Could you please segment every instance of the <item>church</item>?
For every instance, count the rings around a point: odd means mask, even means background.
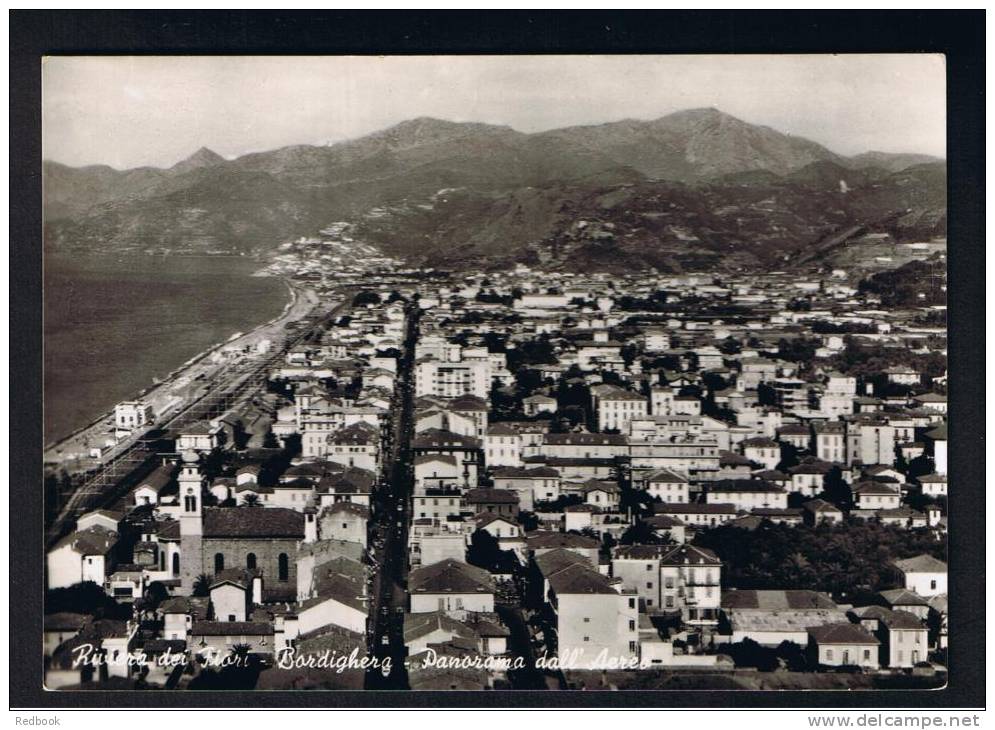
[[[200,575],[214,576],[227,569],[236,568],[258,571],[264,579],[264,600],[284,600],[285,596],[292,600],[296,590],[296,558],[298,547],[306,538],[306,524],[310,520],[313,528],[308,532],[314,533],[314,515],[285,508],[251,506],[231,507],[203,507],[203,482],[197,453],[189,451],[183,454],[181,472],[178,478],[181,509],[179,514],[180,532],[181,592],[189,596]]]

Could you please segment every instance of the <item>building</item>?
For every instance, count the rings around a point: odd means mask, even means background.
[[[553,501],[559,498],[561,481],[559,472],[555,469],[548,467],[518,468],[513,467],[502,467],[493,471],[492,476],[495,488],[515,491],[518,495],[520,508],[532,512],[536,503]]]
[[[722,616],[731,636],[731,643],[737,643],[748,639],[765,646],[776,647],[786,640],[804,647],[808,644],[810,628],[841,623],[847,620],[845,612],[836,605],[828,595],[810,590],[724,590],[721,601]]]
[[[741,451],[744,457],[768,470],[774,470],[781,461],[780,445],[772,439],[761,437],[744,439],[740,444]]]
[[[620,433],[628,431],[630,420],[646,416],[648,411],[648,402],[644,396],[613,385],[604,384],[591,387],[592,403],[592,408],[597,415],[599,431],[616,431]]]
[[[903,385],[916,385],[920,383],[921,378],[921,374],[913,368],[905,366],[896,366],[894,367],[886,368],[884,372],[890,382]]]
[[[902,578],[905,588],[914,592],[921,596],[928,597],[947,594],[947,564],[927,554],[922,554],[908,559],[896,560],[893,564]]]
[[[732,504],[735,508],[746,511],[751,511],[758,508],[765,509],[785,509],[789,506],[787,500],[788,494],[784,489],[764,480],[756,479],[747,480],[739,479],[713,481],[705,486],[706,504]]]
[[[495,583],[487,571],[452,559],[447,559],[412,570],[407,579],[411,613],[426,613],[438,611],[453,615],[457,618],[465,616],[466,612],[494,612]]]
[[[116,564],[115,551],[119,538],[118,533],[101,526],[95,525],[86,529],[76,531],[63,538],[50,549],[46,556],[47,587],[51,589],[64,588],[83,582],[93,582],[102,587],[106,576],[112,572]]]
[[[301,635],[330,627],[338,627],[362,634],[367,632],[368,602],[366,572],[361,563],[344,556],[340,556],[315,564],[312,570],[310,583],[299,597],[299,605],[297,611],[297,629]]]
[[[292,509],[249,506],[233,507],[203,507],[203,489],[196,453],[185,453],[179,478],[180,506],[179,520],[182,591],[188,595],[200,575],[214,576],[229,568],[242,567],[260,572],[270,590],[293,594],[296,580],[295,557],[298,543],[305,539],[305,514]]]
[[[693,503],[683,504],[660,503],[653,505],[655,515],[665,515],[676,518],[689,527],[696,528],[708,528],[720,525],[735,519],[738,513],[735,505],[731,503]]]
[[[514,428],[503,423],[494,423],[488,427],[484,440],[484,446],[486,463],[489,467],[512,466],[522,466],[522,447],[523,439],[521,434]]]
[[[491,382],[490,363],[486,361],[444,362],[433,359],[418,360],[414,368],[416,396],[438,396],[448,398],[454,398],[465,394],[469,394],[484,399],[488,398]]]
[[[928,629],[922,620],[912,614],[902,611],[887,611],[880,618],[878,635],[881,642],[882,663],[891,668],[910,668],[927,659],[929,643]]]
[[[552,554],[545,558],[537,557],[537,564],[548,586],[545,598],[555,620],[556,632],[555,643],[558,660],[576,669],[593,669],[617,667],[619,663],[630,662],[639,658],[638,597],[634,592],[628,592],[597,571],[585,560],[561,564],[557,561],[558,555]]]
[[[824,500],[816,498],[803,503],[804,517],[805,522],[811,526],[824,522],[831,524],[842,522],[844,518],[843,512],[836,506]]]
[[[683,546],[667,545],[630,545],[615,548],[612,559],[612,576],[622,581],[623,586],[639,596],[642,608],[648,613],[686,612],[690,621],[718,620],[713,611],[719,607],[721,587],[721,563],[712,552],[694,547],[685,550]],[[689,559],[687,568],[682,571],[684,557]],[[699,558],[705,559],[706,563],[690,562]]]
[[[836,667],[856,666],[868,669],[878,669],[880,665],[879,654],[880,641],[859,625],[851,623],[837,623],[818,626],[808,629],[810,654],[819,666]]]
[[[523,399],[523,406],[526,416],[532,417],[542,413],[555,413],[557,409],[557,399],[542,395],[534,395]]]
[[[924,436],[926,440],[927,447],[927,451],[933,459],[936,473],[940,475],[946,475],[948,470],[947,457],[947,425],[944,423],[927,432]]]
[[[131,430],[153,424],[155,419],[154,411],[151,405],[140,400],[126,401],[115,405],[115,425],[118,430]]]
[[[847,450],[847,464],[851,465],[858,461],[864,465],[884,464],[889,466],[894,463],[896,455],[896,447],[895,428],[883,419],[873,417],[868,419],[853,420],[848,423],[846,432]]]
[[[519,514],[519,500],[517,492],[510,490],[487,488],[479,488],[467,491],[463,496],[463,501],[473,514],[484,513],[514,518]]]
[[[689,480],[684,476],[670,469],[659,469],[647,475],[644,482],[646,491],[653,497],[665,503],[687,503],[689,499]]]
[[[900,508],[901,495],[898,490],[884,483],[873,481],[863,481],[850,486],[856,508],[862,510],[888,510]]]
[[[675,547],[660,558],[661,589],[660,598],[663,603],[659,606],[663,612],[680,612],[683,622],[687,624],[713,625],[718,622],[721,599],[721,560],[709,549],[684,544]]]
[[[815,423],[813,427],[815,444],[815,456],[822,461],[834,463],[843,463],[846,458],[846,437],[845,424],[838,422]]]

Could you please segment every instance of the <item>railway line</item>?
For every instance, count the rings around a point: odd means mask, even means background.
[[[281,362],[289,350],[318,336],[334,318],[338,317],[351,303],[352,289],[345,289],[343,300],[319,316],[310,315],[299,321],[306,323],[301,329],[288,335],[281,346],[275,349],[272,355],[248,364],[228,364],[205,381],[204,392],[183,406],[166,420],[141,434],[127,447],[102,464],[75,489],[46,529],[46,547],[50,547],[68,533],[81,514],[112,505],[155,465],[158,455],[172,449],[168,446],[183,429],[192,424],[220,416],[264,386],[270,369]]]

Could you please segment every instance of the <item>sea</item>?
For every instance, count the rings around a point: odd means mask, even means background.
[[[262,264],[244,257],[146,256],[70,256],[63,254],[46,254],[44,265],[44,416],[45,444],[51,444],[95,420],[121,400],[129,399],[191,358],[214,345],[279,315],[291,297],[285,284],[277,278],[252,276]]]

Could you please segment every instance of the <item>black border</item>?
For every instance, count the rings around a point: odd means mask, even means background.
[[[984,10],[972,11],[376,11],[351,12],[197,11],[10,11],[10,348],[11,352],[10,605],[10,706],[35,708],[142,707],[439,707],[786,708],[983,707],[985,703],[984,536],[984,242]],[[951,480],[957,485],[951,495],[950,573],[956,590],[950,597],[950,684],[937,691],[800,692],[666,691],[612,692],[307,692],[303,693],[45,692],[41,689],[41,577],[42,516],[38,474],[42,448],[41,389],[41,210],[40,57],[46,54],[330,54],[523,53],[780,53],[929,52],[946,54],[948,85],[950,408],[952,413]]]

